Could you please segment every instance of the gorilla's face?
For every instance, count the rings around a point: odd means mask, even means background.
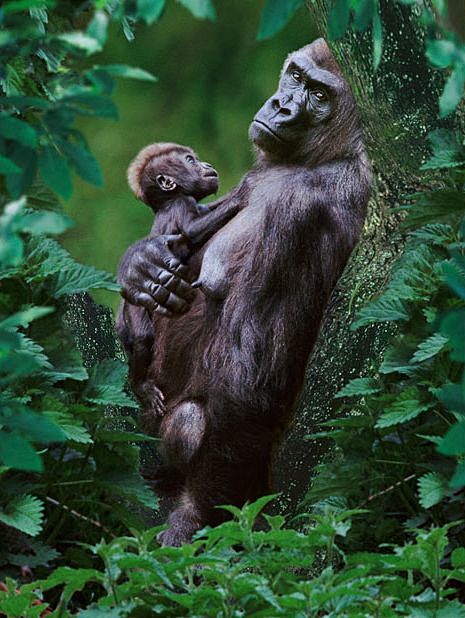
[[[336,108],[339,94],[344,87],[344,82],[337,74],[318,67],[312,56],[312,44],[292,54],[285,63],[277,92],[265,102],[252,121],[249,131],[250,138],[259,149],[270,154],[284,154],[287,158],[294,153],[307,152],[316,128],[330,121]]]

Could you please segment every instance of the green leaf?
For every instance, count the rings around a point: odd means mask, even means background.
[[[459,456],[465,454],[465,421],[461,421],[461,422],[454,424],[447,432],[437,450],[442,454],[450,456]]]
[[[422,362],[433,357],[443,350],[448,342],[448,338],[443,336],[439,333],[435,333],[424,341],[420,343],[410,362],[413,363],[417,363]]]
[[[447,492],[447,484],[445,479],[438,473],[433,472],[423,475],[418,481],[419,501],[423,508],[427,509],[439,503],[445,496]]]
[[[8,432],[0,430],[0,459],[4,465],[21,470],[26,470],[38,472],[42,471],[43,467],[42,461],[35,450],[28,441],[16,432]]]
[[[54,411],[47,411],[43,413],[45,417],[49,418],[52,422],[59,426],[62,432],[63,432],[67,439],[78,443],[87,444],[93,443],[92,437],[79,419],[74,418],[72,415],[66,412],[58,411],[52,410]]]
[[[396,401],[381,414],[376,423],[376,427],[380,428],[384,428],[407,422],[415,418],[431,407],[431,404],[421,404],[419,400],[415,399],[405,399]]]
[[[458,253],[455,253],[452,260],[443,262],[442,269],[446,282],[456,294],[465,300],[465,256]]]
[[[336,40],[342,37],[347,29],[350,17],[350,7],[349,0],[335,0],[334,4],[329,14],[328,27],[328,31],[331,39]]]
[[[282,30],[297,10],[304,5],[304,0],[267,0],[261,16],[257,39],[261,41],[271,37]]]
[[[101,405],[117,405],[137,408],[138,404],[124,391],[127,375],[127,368],[125,364],[116,360],[104,360],[93,368],[85,394],[85,398],[89,401]]]
[[[140,68],[122,64],[113,64],[109,65],[95,65],[94,70],[102,70],[114,77],[121,77],[152,82],[157,82],[158,78],[149,72]]]
[[[443,118],[451,114],[457,107],[464,94],[465,80],[465,66],[459,66],[453,70],[447,81],[442,94],[439,100],[440,117]]]
[[[438,223],[438,220],[454,214],[462,214],[465,210],[465,194],[451,190],[439,190],[432,192],[427,192],[415,194],[411,196],[414,201],[411,205],[403,205],[401,209],[407,211],[407,216],[401,227],[407,228],[411,227],[416,228],[429,223]]]
[[[62,142],[62,148],[63,152],[66,156],[69,162],[82,179],[99,187],[103,187],[103,180],[100,169],[99,163],[86,147],[68,142]]]
[[[450,356],[454,361],[465,362],[465,308],[462,309],[452,310],[445,314],[441,322],[440,331],[449,339],[452,349],[450,353]]]
[[[0,425],[8,428],[27,436],[31,440],[43,443],[63,441],[66,437],[63,431],[54,423],[45,416],[29,410],[23,407],[8,414],[7,409],[0,411]]]
[[[71,31],[73,32],[64,33],[57,36],[57,39],[64,42],[77,49],[84,51],[87,55],[91,55],[102,50],[102,44],[97,39],[82,32],[76,31]]]
[[[372,23],[374,12],[376,4],[373,0],[359,0],[353,8],[354,12],[354,20],[353,25],[355,29],[360,32],[366,31],[370,23]]]
[[[457,465],[453,475],[450,480],[450,486],[453,490],[462,489],[465,485],[465,461],[460,461]]]
[[[450,66],[455,62],[456,56],[456,47],[454,42],[446,40],[431,40],[427,41],[426,56],[434,66],[441,68],[446,68]]]
[[[63,214],[51,211],[35,211],[24,215],[21,221],[21,227],[22,231],[32,234],[61,234],[65,231],[74,226],[73,220],[69,217]]]
[[[43,512],[43,504],[38,498],[28,495],[23,495],[17,497],[10,501],[7,505],[0,509],[0,521],[5,524],[13,527],[30,536],[35,536],[42,530]]]
[[[159,19],[165,7],[166,0],[137,0],[137,11],[136,16],[142,19],[149,25],[150,25]]]
[[[4,115],[0,115],[0,135],[5,138],[19,142],[27,147],[35,148],[37,143],[37,135],[35,129],[29,124],[21,120],[14,117]]]
[[[460,547],[453,550],[451,556],[451,563],[454,568],[458,568],[465,567],[465,547]]]
[[[353,379],[340,390],[335,396],[336,398],[356,396],[369,395],[380,391],[381,389],[378,382],[372,378],[367,377],[363,378],[359,378]]]
[[[451,411],[458,412],[465,414],[465,392],[462,384],[457,384],[449,383],[434,391],[435,396]]]
[[[207,19],[213,21],[216,19],[216,12],[213,4],[211,0],[178,0],[180,3],[182,5],[190,11],[196,18],[201,19]]]
[[[6,181],[7,187],[12,197],[19,198],[34,181],[37,173],[38,163],[38,159],[37,152],[30,148],[26,147],[19,143],[14,143],[9,149],[9,158],[21,169],[20,173],[14,173],[6,176]]]
[[[405,307],[404,303],[398,298],[382,296],[380,298],[370,303],[359,311],[357,318],[351,325],[351,329],[355,330],[361,327],[375,323],[393,321],[404,321],[408,320],[410,316]]]
[[[453,131],[442,129],[438,129],[427,135],[430,141],[433,154],[431,158],[421,167],[422,170],[433,169],[450,168],[460,166],[465,164],[465,149],[458,139],[457,134]]]
[[[378,8],[375,12],[373,16],[372,30],[373,48],[373,70],[376,72],[377,69],[381,60],[383,48],[383,35],[381,19]]]
[[[0,155],[0,173],[5,175],[10,174],[18,174],[21,172],[21,168],[17,166],[14,162],[9,159],[5,157]]]
[[[90,289],[97,289],[101,288],[114,291],[119,291],[120,287],[116,282],[114,276],[110,274],[96,269],[92,267],[76,263],[59,272],[55,285],[55,297],[58,298],[67,295],[84,292]]]
[[[39,156],[39,168],[44,180],[49,187],[66,200],[72,195],[72,185],[68,165],[66,161],[57,151],[53,146],[46,146],[41,149]]]
[[[108,31],[109,17],[106,12],[101,10],[97,10],[94,15],[92,19],[88,25],[86,29],[86,35],[93,40],[97,41],[100,46],[103,47],[107,41],[108,35]]]

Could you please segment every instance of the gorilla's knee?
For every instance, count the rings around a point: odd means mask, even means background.
[[[163,440],[164,447],[169,458],[176,463],[183,464],[189,463],[197,452],[202,442],[204,436],[206,423],[205,418],[205,413],[202,405],[194,401],[185,401],[178,405],[167,414],[163,419],[161,426],[161,433]]]

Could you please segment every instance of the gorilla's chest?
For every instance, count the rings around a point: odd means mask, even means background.
[[[249,249],[261,227],[264,214],[264,205],[253,201],[242,210],[210,240],[204,254],[199,279],[202,289],[206,295],[216,299],[224,299],[228,294],[233,273],[237,275],[241,266],[243,253]]]

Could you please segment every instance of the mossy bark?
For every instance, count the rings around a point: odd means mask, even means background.
[[[321,330],[307,369],[304,388],[294,422],[275,458],[274,485],[281,494],[279,508],[291,515],[295,514],[306,493],[314,467],[328,455],[329,443],[309,440],[305,436],[320,430],[319,424],[337,416],[341,401],[333,397],[349,379],[366,375],[375,367],[389,337],[389,327],[383,325],[354,331],[349,328],[358,309],[370,299],[377,295],[389,276],[390,269],[403,247],[405,239],[399,228],[399,215],[392,210],[402,202],[402,196],[418,189],[421,182],[418,170],[427,153],[427,133],[437,125],[437,104],[442,78],[440,73],[429,68],[424,55],[424,31],[409,7],[387,2],[383,5],[384,49],[382,62],[374,75],[371,66],[371,37],[367,34],[349,34],[340,42],[332,43],[331,47],[354,91],[364,125],[365,141],[373,167],[375,180],[368,215],[360,243],[351,258],[331,298]],[[321,28],[322,36],[326,36],[325,4],[320,0],[308,6]]]

